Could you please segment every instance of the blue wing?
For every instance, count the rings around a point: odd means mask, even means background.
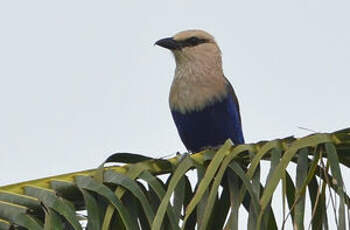
[[[181,112],[172,110],[172,114],[180,136],[187,149],[193,152],[197,152],[208,147],[214,147],[222,144],[229,138],[236,144],[243,144],[244,140],[241,123],[241,120],[238,101],[234,91],[230,83],[225,78],[227,82],[227,88],[228,92],[226,97],[221,100],[207,106],[200,111],[195,111],[183,114]]]

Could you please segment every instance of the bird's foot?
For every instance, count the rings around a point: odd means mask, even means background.
[[[183,153],[177,152],[176,155],[179,160],[179,162],[180,162],[188,156],[191,154],[188,152]]]
[[[191,153],[187,152],[183,153],[180,153],[178,150],[175,154],[175,156],[180,159],[182,159]],[[175,153],[171,153],[171,154],[166,155],[159,158],[160,159],[166,159],[172,157],[174,154]]]

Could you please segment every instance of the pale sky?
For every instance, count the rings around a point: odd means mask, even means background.
[[[179,138],[168,107],[168,94],[174,71],[175,63],[169,51],[152,45],[156,40],[186,29],[200,28],[208,31],[215,37],[223,53],[224,72],[234,86],[240,102],[245,138],[248,143],[285,137],[291,135],[302,136],[311,134],[296,127],[301,126],[320,132],[330,132],[350,126],[349,86],[350,82],[350,1],[297,0],[293,1],[229,1],[225,2],[203,1],[89,1],[85,0],[69,1],[0,1],[0,106],[0,185],[92,168],[96,167],[114,152],[132,152],[154,157],[158,157],[185,150]]]

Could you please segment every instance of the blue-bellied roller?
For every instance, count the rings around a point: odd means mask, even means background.
[[[176,63],[175,73],[170,92],[169,99],[170,109],[179,134],[183,143],[188,150],[193,153],[208,148],[215,148],[223,144],[227,139],[231,139],[235,145],[244,143],[238,99],[237,98],[233,88],[223,73],[221,52],[213,36],[202,30],[187,30],[176,34],[172,37],[165,38],[158,41],[155,44],[170,50],[174,55]]]

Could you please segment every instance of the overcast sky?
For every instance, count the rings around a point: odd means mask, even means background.
[[[245,138],[248,143],[292,135],[303,136],[311,133],[297,128],[301,126],[320,132],[330,132],[350,126],[349,88],[350,84],[350,1],[297,0],[299,1],[228,1],[224,3],[209,1],[159,1],[155,3],[148,1],[0,1],[0,101],[0,185],[92,168],[96,167],[115,151],[131,152],[158,157],[185,150],[174,126],[168,106],[168,94],[175,66],[173,58],[169,51],[153,46],[155,41],[185,29],[200,28],[206,30],[215,36],[223,52],[224,72],[233,85],[239,98]]]

